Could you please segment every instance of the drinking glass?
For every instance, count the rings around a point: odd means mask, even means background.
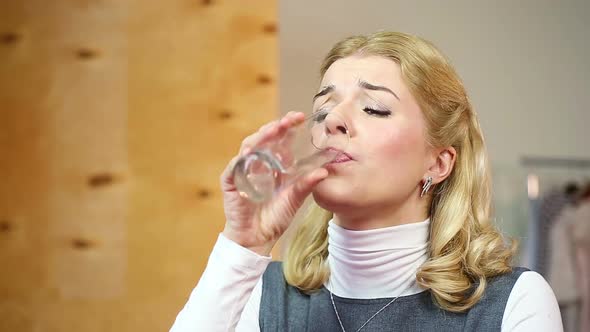
[[[268,200],[285,188],[291,185],[298,178],[335,160],[341,153],[345,151],[350,139],[348,128],[344,118],[336,112],[326,111],[316,111],[307,117],[302,123],[289,129],[278,139],[257,147],[237,161],[233,169],[234,182],[240,195],[255,202],[263,202]]]

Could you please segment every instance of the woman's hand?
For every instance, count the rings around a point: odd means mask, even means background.
[[[288,129],[299,124],[304,121],[304,114],[300,112],[290,112],[279,121],[274,121],[263,126],[256,132],[243,140],[239,154],[231,160],[221,176],[221,188],[223,193],[226,222],[223,234],[229,239],[261,255],[269,255],[272,248],[291,223],[297,211],[301,206],[306,198],[312,191],[315,185],[328,176],[328,171],[323,168],[317,169],[297,179],[294,183],[283,189],[269,200],[263,203],[255,203],[241,196],[237,190],[233,180],[233,168],[238,159],[261,145],[278,140],[283,137]]]

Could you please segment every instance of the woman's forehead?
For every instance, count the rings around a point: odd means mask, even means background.
[[[372,84],[385,86],[393,90],[399,90],[402,83],[401,78],[400,68],[397,63],[387,58],[376,56],[352,56],[336,60],[328,69],[322,79],[321,86],[333,85],[336,87],[343,86],[341,87],[356,85],[360,81],[364,81]]]

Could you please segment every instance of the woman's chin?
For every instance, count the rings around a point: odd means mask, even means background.
[[[314,189],[312,193],[314,200],[320,207],[333,212],[339,210],[339,207],[350,207],[354,202],[353,196],[354,194],[349,183],[345,183],[336,179],[332,179],[328,177],[328,178],[320,182]]]

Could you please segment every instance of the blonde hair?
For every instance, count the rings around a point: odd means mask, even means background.
[[[486,150],[480,126],[460,78],[446,58],[430,42],[415,36],[394,32],[380,32],[367,36],[355,36],[347,38],[336,44],[325,58],[321,68],[322,77],[334,62],[342,58],[355,55],[368,55],[381,56],[392,60],[400,65],[402,78],[422,110],[427,128],[427,142],[434,147],[454,147],[458,155],[452,173],[433,190],[430,208],[430,230],[429,259],[420,267],[416,276],[418,284],[430,290],[434,301],[442,309],[454,312],[465,311],[477,303],[484,293],[488,278],[511,271],[510,262],[516,247],[515,243],[507,244],[490,219],[491,209],[491,194],[489,169]],[[313,202],[307,215],[298,228],[285,256],[284,271],[286,279],[289,284],[309,293],[320,289],[329,276],[329,269],[326,263],[328,253],[327,224],[333,215]]]

